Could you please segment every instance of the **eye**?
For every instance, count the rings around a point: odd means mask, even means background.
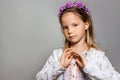
[[[75,23],[74,22],[73,27],[77,27],[79,25]]]
[[[64,30],[69,28],[67,26],[63,26],[62,29]]]

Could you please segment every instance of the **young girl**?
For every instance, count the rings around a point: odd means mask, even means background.
[[[65,37],[65,42],[64,49],[55,49],[40,72],[38,72],[36,76],[36,80],[120,80],[120,74],[116,71],[115,70],[108,59],[105,55],[105,52],[104,52],[97,47],[94,38],[93,31],[93,27],[89,10],[88,9],[82,2],[78,1],[76,2],[69,2],[65,5],[60,8],[59,15],[59,19],[63,33]]]

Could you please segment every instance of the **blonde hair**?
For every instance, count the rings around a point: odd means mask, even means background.
[[[61,19],[63,15],[64,14],[70,12],[72,12],[79,16],[82,20],[84,22],[88,22],[89,24],[89,28],[86,30],[85,35],[85,37],[86,35],[85,40],[87,44],[88,49],[93,48],[99,49],[99,48],[96,43],[93,31],[93,26],[91,18],[91,17],[90,13],[89,16],[84,10],[74,6],[73,7],[65,9],[61,14],[60,18],[59,16],[59,21],[62,26],[62,22]],[[66,39],[65,38],[64,49],[71,47],[70,46],[70,42]]]

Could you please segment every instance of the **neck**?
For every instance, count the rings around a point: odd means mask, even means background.
[[[72,44],[71,45],[71,46],[76,52],[81,53],[85,51],[86,49],[87,51],[87,45],[85,41],[86,40],[82,40],[76,43]]]

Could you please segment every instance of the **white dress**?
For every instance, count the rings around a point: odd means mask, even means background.
[[[81,78],[83,77],[81,76],[80,80],[120,80],[120,75],[117,71],[116,72],[114,68],[108,59],[105,55],[103,51],[97,50],[93,48],[91,48],[87,53],[83,54],[86,58],[88,60],[88,64],[84,67],[82,71],[83,71],[86,77],[85,78]],[[64,73],[68,70],[62,67],[61,66],[59,62],[60,62],[60,59],[62,55],[62,49],[55,49],[51,55],[48,59],[46,63],[42,69],[38,72],[36,76],[36,80],[65,80],[64,77]],[[71,63],[72,63],[75,61],[73,60]],[[73,69],[72,74],[74,71]],[[73,80],[72,78],[71,80]]]

